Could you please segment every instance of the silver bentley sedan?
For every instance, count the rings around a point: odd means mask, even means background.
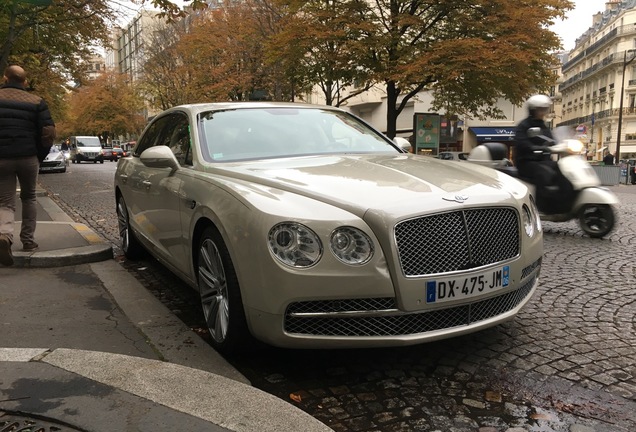
[[[247,347],[252,337],[274,346],[302,348],[338,348],[392,346],[415,344],[475,332],[513,318],[532,296],[537,286],[543,252],[542,230],[533,197],[522,183],[495,170],[469,163],[460,163],[404,153],[396,144],[353,115],[337,108],[287,103],[216,103],[178,106],[161,113],[145,128],[130,157],[118,161],[114,185],[122,248],[127,258],[136,259],[146,250],[199,292],[205,318],[215,347],[227,352]]]

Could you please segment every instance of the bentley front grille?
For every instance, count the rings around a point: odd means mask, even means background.
[[[531,292],[537,277],[533,276],[522,286],[516,290],[494,297],[470,304],[423,312],[409,313],[401,312],[397,309],[393,298],[362,299],[325,301],[309,301],[293,303],[286,310],[284,328],[287,333],[301,335],[359,337],[413,335],[470,325],[509,312],[523,302]]]
[[[514,208],[498,208],[470,209],[421,217],[401,222],[396,225],[395,232],[400,265],[405,276],[423,276],[471,269],[504,261],[518,256],[520,248],[518,213]]]

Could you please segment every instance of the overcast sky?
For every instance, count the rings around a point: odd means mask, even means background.
[[[565,20],[557,22],[551,29],[561,37],[564,50],[570,50],[574,48],[576,39],[582,35],[585,31],[591,27],[592,23],[592,16],[596,13],[605,10],[605,6],[606,0],[572,0],[576,7],[568,12]]]

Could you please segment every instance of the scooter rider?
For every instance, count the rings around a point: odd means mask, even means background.
[[[550,156],[549,147],[554,144],[552,133],[545,123],[543,118],[548,114],[552,102],[549,96],[543,95],[533,95],[527,101],[527,107],[530,115],[516,126],[515,139],[514,161],[520,177],[535,185],[537,189],[537,204],[540,210],[545,213],[559,213],[568,211],[574,197],[573,186],[559,171],[557,162],[552,160]],[[530,137],[527,131],[531,128],[538,128],[542,131],[536,136]]]

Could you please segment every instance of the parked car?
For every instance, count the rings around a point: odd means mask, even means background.
[[[69,143],[71,159],[72,163],[80,163],[83,161],[91,161],[96,164],[98,162],[103,163],[104,162],[101,143],[99,137],[95,136],[71,136],[69,139]]]
[[[63,153],[58,147],[54,145],[51,148],[48,154],[44,160],[39,164],[39,173],[52,172],[65,172],[68,164],[68,160]]]
[[[118,155],[114,150],[114,148],[110,147],[103,147],[101,151],[101,155],[103,160],[108,160],[112,162],[115,161],[115,163],[118,159]]]
[[[251,337],[280,347],[331,348],[410,345],[474,332],[513,318],[529,300],[537,287],[544,244],[537,209],[527,187],[512,177],[475,164],[452,164],[403,152],[395,143],[350,113],[331,107],[284,103],[221,103],[178,106],[157,115],[144,130],[131,157],[119,160],[113,184],[123,252],[132,260],[148,251],[199,292],[213,346],[227,352],[247,346]]]
[[[464,161],[468,159],[468,153],[464,152],[450,151],[443,151],[445,152],[440,152],[436,157],[436,158],[444,160],[462,160]]]

